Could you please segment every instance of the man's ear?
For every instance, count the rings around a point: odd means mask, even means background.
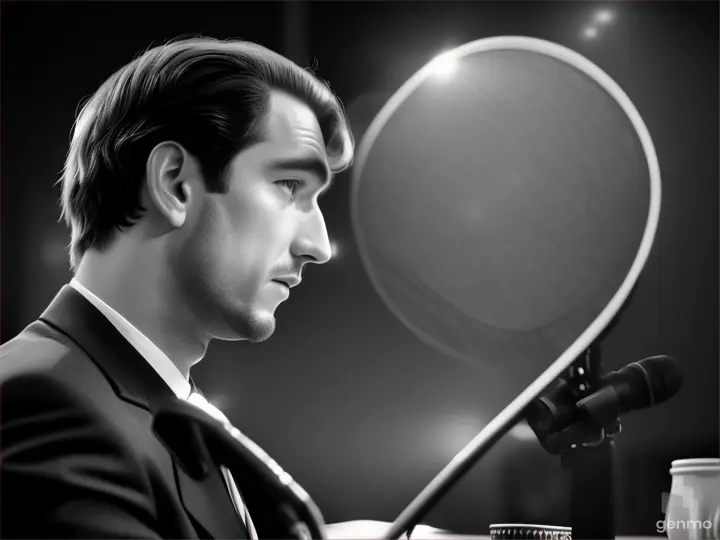
[[[170,225],[176,228],[182,226],[187,218],[189,207],[195,194],[193,187],[197,182],[198,171],[194,159],[180,144],[170,141],[159,143],[151,152],[146,163],[146,179],[148,195],[160,215],[165,218]]]

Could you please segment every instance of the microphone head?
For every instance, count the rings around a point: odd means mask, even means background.
[[[641,360],[636,363],[647,375],[646,379],[653,403],[659,403],[671,398],[678,392],[682,384],[682,375],[677,362],[674,358],[664,355],[659,355]]]
[[[678,392],[682,383],[682,376],[677,363],[673,358],[663,355],[658,355],[634,362],[617,371],[608,374],[604,380],[613,385],[617,393],[620,404],[621,412],[642,409],[668,400]]]

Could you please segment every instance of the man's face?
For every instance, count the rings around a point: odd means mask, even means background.
[[[266,128],[267,139],[242,151],[233,159],[229,191],[224,194],[205,193],[189,232],[183,240],[173,269],[190,306],[211,337],[230,340],[245,339],[254,342],[265,340],[272,335],[275,327],[274,311],[290,295],[290,289],[280,280],[287,280],[292,287],[296,284],[306,263],[325,263],[331,258],[331,250],[324,219],[318,205],[318,196],[327,189],[328,175],[326,152],[320,128],[312,110],[300,100],[280,92],[272,92]]]

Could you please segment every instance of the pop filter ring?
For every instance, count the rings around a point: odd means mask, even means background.
[[[383,537],[394,540],[420,520],[479,459],[506,433],[521,419],[525,408],[565,371],[590,347],[612,321],[627,300],[648,258],[658,226],[661,202],[661,186],[659,164],[653,143],[646,126],[634,105],[618,84],[596,65],[578,53],[555,43],[540,39],[518,36],[501,36],[474,41],[444,54],[448,58],[458,58],[484,51],[517,50],[543,54],[558,60],[584,73],[603,88],[618,103],[633,126],[642,146],[647,161],[650,184],[650,199],[647,222],[637,254],[623,282],[604,309],[576,340],[536,379],[508,405],[470,442],[454,458],[397,517]],[[425,335],[403,316],[402,312],[391,300],[376,276],[361,226],[358,204],[358,192],[363,168],[373,144],[382,129],[397,109],[432,73],[434,67],[431,61],[409,79],[389,100],[370,125],[360,145],[352,180],[351,219],[362,263],[373,285],[393,314],[397,317],[424,342],[453,357],[458,356],[451,348]]]

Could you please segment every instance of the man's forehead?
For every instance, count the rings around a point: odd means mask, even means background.
[[[263,144],[265,156],[284,159],[311,159],[320,160],[327,163],[327,155],[321,130],[315,114],[309,106],[297,98],[281,92],[271,94],[270,106],[265,123],[265,140]]]
[[[275,138],[284,139],[298,137],[312,138],[323,147],[322,133],[316,115],[308,105],[299,99],[283,92],[271,92],[267,121],[268,132]]]

